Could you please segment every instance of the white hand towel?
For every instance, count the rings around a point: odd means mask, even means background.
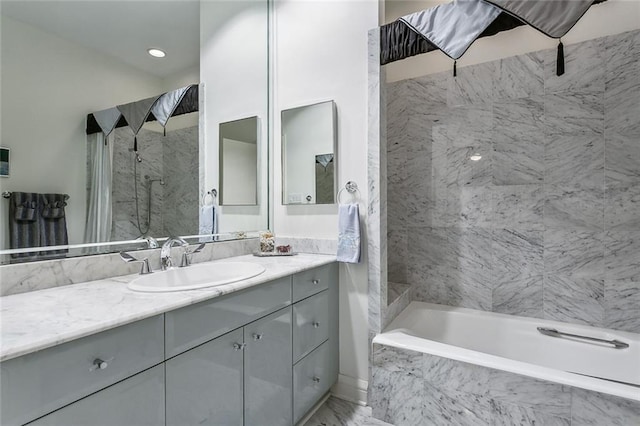
[[[204,205],[200,208],[199,227],[199,234],[204,235],[209,235],[213,233],[214,225],[214,205]]]
[[[339,205],[339,221],[338,225],[339,229],[338,238],[337,261],[348,263],[359,263],[360,259],[360,233],[359,210],[358,204],[343,204]]]

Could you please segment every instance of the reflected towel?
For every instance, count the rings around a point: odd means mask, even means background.
[[[39,218],[40,226],[40,246],[44,247],[49,246],[64,245],[68,245],[68,234],[65,213],[65,209],[69,196],[65,194],[56,194],[49,193],[45,194],[39,194],[40,214]],[[40,252],[41,256],[57,255],[67,253],[68,249],[54,250]]]
[[[358,204],[343,204],[339,205],[338,224],[339,229],[338,236],[338,240],[337,261],[348,263],[359,263],[360,259],[360,233],[359,210]]]
[[[203,205],[200,210],[199,227],[199,235],[209,235],[213,233],[214,223],[214,205]]]
[[[39,198],[37,193],[12,192],[9,201],[9,236],[10,248],[14,249],[40,246],[40,225],[38,221],[39,213]],[[38,253],[33,253],[29,254],[14,254],[13,258],[29,256],[33,256]]]

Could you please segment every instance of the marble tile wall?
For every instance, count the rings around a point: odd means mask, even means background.
[[[640,403],[630,400],[541,380],[423,353],[375,344],[373,348],[373,360],[370,405],[373,409],[373,417],[397,426],[412,425],[467,425],[471,426],[522,425],[615,425],[624,426],[640,423]]]
[[[640,131],[640,30],[565,46],[566,75],[555,76],[556,49],[546,50],[458,69],[456,79],[448,72],[387,84],[388,281],[411,285],[414,300],[640,332]],[[478,162],[470,159],[475,153],[482,157]]]
[[[0,296],[5,296],[107,278],[117,276],[138,273],[141,265],[123,262],[118,253],[78,257],[64,259],[6,265],[0,266]],[[223,241],[207,244],[203,250],[193,256],[193,262],[196,263],[229,257],[250,254],[258,249],[258,238],[248,238],[239,240]],[[136,258],[149,257],[150,263],[153,270],[160,270],[160,249],[131,251],[129,252]],[[174,248],[171,255],[175,258],[180,258],[180,248]]]
[[[169,131],[166,136],[144,128],[138,134],[138,148],[142,162],[136,164],[138,183],[138,213],[143,231],[147,229],[149,185],[151,180],[163,179],[164,185],[157,181],[151,183],[151,218],[148,234],[155,236],[180,235],[195,235],[198,230],[199,189],[198,172],[198,126]],[[113,215],[112,240],[128,240],[137,238],[141,233],[137,226],[134,180],[134,170],[133,137],[128,127],[114,130],[113,190]]]

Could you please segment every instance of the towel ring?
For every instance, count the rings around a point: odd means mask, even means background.
[[[207,201],[207,196],[211,196],[212,200],[212,203],[214,203],[216,198],[217,198],[217,190],[215,189],[210,190],[212,191],[208,191],[203,195],[202,202],[203,205],[207,205],[206,199]]]
[[[348,193],[353,195],[357,192],[359,195],[360,193],[357,183],[353,181],[348,181],[343,188],[341,188],[338,192],[336,197],[337,201],[339,204],[341,203],[340,198],[341,194],[346,190]]]

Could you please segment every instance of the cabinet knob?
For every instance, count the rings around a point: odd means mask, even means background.
[[[254,333],[253,336],[253,338],[255,341],[262,340],[263,336],[263,334]]]
[[[103,360],[99,358],[95,358],[92,365],[89,369],[89,371],[102,370],[106,369],[111,361],[114,359],[112,358],[111,358],[107,360]]]
[[[320,280],[316,279],[313,279],[312,282],[312,284],[317,285],[320,283]]]
[[[313,382],[318,383],[320,383],[320,378],[316,376],[315,376],[312,378]]]
[[[235,351],[239,351],[244,350],[244,349],[246,345],[243,343],[235,343],[233,344],[233,348]]]
[[[320,324],[319,322],[313,322],[312,325],[315,328],[319,328]]]

